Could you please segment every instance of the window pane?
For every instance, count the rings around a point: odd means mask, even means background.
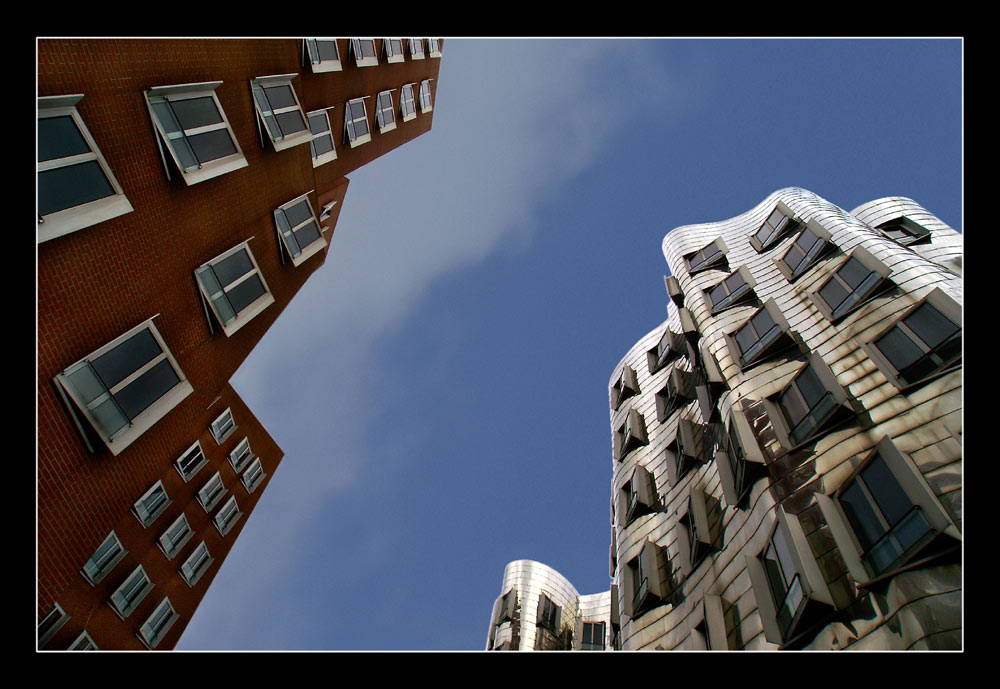
[[[800,395],[793,385],[792,387],[782,394],[779,399],[779,403],[785,414],[790,425],[794,428],[807,414],[809,410],[803,405]]]
[[[855,289],[867,278],[871,271],[863,265],[860,261],[851,256],[847,261],[840,269],[837,273],[852,289]]]
[[[266,292],[263,283],[258,275],[254,274],[229,291],[227,295],[233,307],[237,313],[243,310]]]
[[[203,163],[235,154],[237,149],[227,129],[223,128],[187,137],[188,141],[199,161]]]
[[[168,360],[164,359],[158,363],[114,396],[124,412],[130,419],[134,418],[179,383],[180,379]]]
[[[747,353],[752,346],[757,342],[757,336],[750,324],[750,322],[742,327],[736,332],[735,337],[736,341],[739,346],[742,353]]]
[[[335,41],[316,41],[316,46],[318,50],[320,59],[323,60],[337,60],[339,57]]]
[[[208,96],[171,101],[170,104],[180,124],[185,130],[213,124],[217,124],[223,121],[213,97]]]
[[[799,374],[795,381],[795,385],[799,388],[806,404],[810,409],[816,406],[819,401],[827,392],[811,364]]]
[[[303,199],[302,201],[283,210],[291,227],[294,227],[304,222],[312,217],[312,212],[307,199]]]
[[[109,398],[90,411],[96,424],[105,431],[106,435],[110,437],[128,425],[128,420],[122,413],[118,406],[113,399]]]
[[[322,136],[315,139],[311,142],[313,154],[313,157],[317,157],[334,149],[332,138],[329,134],[325,136]]]
[[[891,525],[897,524],[912,506],[912,502],[899,484],[881,456],[877,456],[861,473],[861,476],[886,520]]]
[[[272,109],[278,109],[286,107],[293,107],[297,105],[292,89],[289,85],[283,85],[264,87],[265,92]]]
[[[319,239],[321,235],[315,222],[311,221],[310,222],[294,232],[294,234],[300,246],[305,247]]]
[[[930,304],[925,302],[908,316],[904,319],[904,323],[930,348],[934,348],[948,337],[959,330],[958,326],[942,314]]]
[[[162,349],[148,328],[144,328],[139,331],[107,352],[94,359],[91,363],[97,373],[107,387],[111,388],[162,353]]]
[[[92,160],[86,162],[39,172],[37,177],[38,185],[38,213],[42,216],[114,195],[115,191],[98,162]]]
[[[326,114],[322,112],[321,114],[309,116],[309,126],[312,134],[320,134],[323,132],[329,131],[329,127]]]
[[[366,117],[366,109],[363,101],[353,101],[348,104],[350,115],[350,119],[354,120],[363,119]]]
[[[75,122],[70,115],[56,117],[46,117],[38,119],[38,162],[68,157],[74,155],[90,153],[91,151]]]
[[[296,110],[283,113],[279,113],[275,115],[276,121],[281,130],[283,136],[287,136],[294,133],[306,130],[306,124],[300,112]]]
[[[85,403],[88,404],[101,395],[107,392],[105,385],[101,382],[89,364],[85,363],[77,369],[66,376],[73,387],[82,398]]]
[[[886,357],[897,371],[901,371],[915,362],[923,355],[923,351],[898,327],[893,327],[890,331],[876,341],[875,345]]]
[[[841,494],[839,501],[850,524],[862,547],[866,552],[872,546],[885,531],[863,491],[856,480]]]
[[[240,277],[253,270],[253,265],[246,249],[242,249],[218,262],[214,263],[212,267],[220,283],[224,286],[228,285]]]
[[[848,293],[846,289],[839,283],[835,277],[831,277],[819,291],[819,295],[831,310],[835,310],[844,300]]]

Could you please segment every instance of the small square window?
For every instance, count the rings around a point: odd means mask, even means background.
[[[360,67],[377,66],[378,60],[374,38],[356,38],[351,40],[351,47],[356,66]]]
[[[114,455],[118,454],[194,391],[151,320],[144,322],[67,368],[55,377],[58,388],[66,393],[73,404],[69,408],[81,412]],[[85,434],[84,441],[90,446]]]
[[[641,516],[655,512],[660,508],[659,496],[657,492],[654,477],[642,465],[637,465],[630,478],[623,485],[619,493],[622,520],[621,525],[627,526]]]
[[[308,119],[312,139],[310,143],[310,149],[312,160],[312,164],[314,168],[337,159],[337,154],[334,143],[334,139],[327,109],[309,112]]]
[[[605,622],[582,622],[581,646],[581,650],[586,651],[601,651],[605,650],[605,641],[606,627]]]
[[[70,617],[61,607],[58,603],[55,603],[51,611],[39,622],[37,630],[38,644],[38,648],[42,647],[63,627]]]
[[[907,217],[901,216],[877,225],[876,229],[889,238],[904,246],[909,246],[913,244],[931,242],[931,232],[926,228]]]
[[[413,85],[414,87],[414,83],[403,85],[401,90],[400,109],[400,114],[402,121],[406,122],[416,118],[416,110]]]
[[[237,427],[235,423],[231,408],[227,408],[224,412],[211,423],[210,429],[214,439],[219,445],[226,440]]]
[[[304,39],[304,48],[313,73],[318,73],[343,70],[336,39]]]
[[[429,57],[434,58],[441,58],[441,52],[439,39],[435,38],[427,38],[427,53]]]
[[[430,86],[430,80],[424,80],[420,83],[419,98],[421,113],[427,113],[432,111],[431,91]]]
[[[206,512],[210,512],[212,509],[226,493],[226,489],[222,480],[220,472],[216,472],[198,492],[197,499]]]
[[[141,565],[138,565],[130,574],[120,586],[110,596],[109,603],[118,616],[124,620],[129,616],[154,587]]]
[[[801,225],[794,217],[792,211],[783,203],[779,201],[775,208],[757,231],[750,236],[750,244],[759,254],[773,247],[783,238],[796,230]]]
[[[133,504],[132,511],[144,528],[150,526],[164,511],[172,502],[165,490],[162,481],[158,481],[149,489]]]
[[[890,270],[861,247],[857,247],[847,259],[826,281],[820,288],[809,295],[815,305],[828,320],[835,323],[889,288],[892,283],[888,279]]]
[[[382,40],[385,58],[388,63],[394,63],[403,62],[405,58],[402,39],[386,38]]]
[[[234,495],[222,506],[214,518],[213,522],[221,535],[225,536],[232,528],[242,515]]]
[[[728,269],[726,254],[728,249],[720,236],[707,246],[697,251],[684,255],[683,260],[690,275],[709,269]]]
[[[650,374],[658,372],[677,356],[681,356],[687,352],[686,342],[682,334],[665,329],[656,347],[647,352],[647,363]]]
[[[365,96],[348,101],[345,107],[345,128],[344,139],[352,148],[371,141],[371,133],[367,118]]]
[[[154,610],[141,626],[137,635],[147,648],[152,649],[158,645],[179,616],[172,606],[168,597],[164,597]]]
[[[212,314],[208,319],[209,331],[214,333],[213,322],[220,324],[226,336],[230,337],[272,303],[274,299],[261,273],[247,240],[203,264],[193,272],[195,276],[207,314]]]
[[[209,552],[205,541],[202,541],[185,561],[182,565],[179,571],[182,577],[189,587],[193,587],[209,567],[214,561]]]
[[[715,315],[728,308],[744,304],[757,298],[754,289],[756,283],[746,266],[741,266],[738,270],[732,273],[719,283],[705,291],[707,301],[711,308],[711,313]]]
[[[423,40],[419,38],[409,38],[408,42],[411,59],[416,60],[423,60],[425,57],[425,52]]]
[[[262,464],[259,457],[255,457],[241,477],[241,480],[247,492],[252,494],[257,487],[261,484],[263,480],[267,475],[263,470]]]
[[[614,454],[616,459],[620,461],[632,450],[648,443],[648,439],[642,415],[635,409],[630,408],[623,418],[614,435]]]
[[[158,540],[158,545],[169,560],[175,557],[181,549],[194,534],[187,520],[186,516],[182,513],[167,529]]]
[[[738,354],[736,358],[741,368],[745,371],[754,366],[798,343],[799,339],[791,330],[783,315],[773,300],[769,299],[741,325],[733,332],[725,335],[725,339],[732,351]]]
[[[320,223],[314,212],[307,193],[280,206],[273,213],[282,249],[282,260],[286,254],[291,259],[293,266],[299,266],[312,256],[323,250],[328,244],[322,233]]]
[[[380,133],[386,133],[396,128],[395,113],[391,90],[387,90],[379,93],[376,98],[376,120]]]
[[[93,586],[100,582],[107,574],[111,572],[126,553],[124,547],[113,530],[97,549],[90,559],[85,563],[81,572],[85,579]]]
[[[161,156],[165,147],[173,164],[187,185],[192,185],[244,167],[248,165],[216,93],[222,81],[202,83],[155,87],[144,92],[148,110],[158,136]],[[164,167],[169,180],[171,167],[164,156]]]
[[[639,387],[635,372],[630,366],[623,366],[615,383],[610,390],[610,400],[612,409],[618,409],[625,400],[639,393]]]
[[[247,464],[251,461],[254,456],[250,448],[248,438],[243,438],[237,445],[229,455],[229,461],[236,473],[240,473]]]
[[[304,113],[291,81],[298,74],[286,74],[253,78],[250,82],[261,141],[263,146],[263,134],[265,130],[277,152],[312,141],[313,136],[310,130]]]
[[[199,441],[195,441],[175,462],[175,466],[185,483],[195,476],[207,463],[207,459],[204,454]]]
[[[536,614],[536,626],[548,630],[554,634],[559,634],[558,630],[561,616],[561,607],[557,605],[549,598],[545,594],[541,594]]]
[[[671,413],[682,407],[682,405],[696,398],[694,374],[674,367],[671,371],[666,383],[655,395],[655,402],[658,422],[664,423]]]
[[[84,97],[79,95],[37,98],[37,131],[38,243],[44,242],[133,211],[132,207],[104,157],[79,114],[76,104]]]
[[[775,265],[789,282],[793,282],[803,275],[825,255],[834,249],[830,233],[813,221],[809,221],[785,252],[783,256],[774,260]]]

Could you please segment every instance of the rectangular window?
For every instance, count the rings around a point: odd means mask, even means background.
[[[226,490],[220,473],[216,472],[209,480],[199,491],[197,497],[199,503],[204,508],[206,512],[210,512],[213,508],[225,494]]]
[[[305,48],[313,73],[336,71],[342,71],[342,65],[336,40],[332,39],[304,39]]]
[[[684,256],[683,259],[687,265],[688,273],[692,274],[713,268],[721,269],[728,266],[726,258],[727,248],[721,237],[720,237],[702,249]]]
[[[366,143],[371,140],[371,134],[367,119],[367,115],[364,97],[348,101],[345,107],[345,140],[352,148],[359,145]]]
[[[387,90],[379,93],[376,97],[376,120],[380,133],[385,133],[396,128],[394,109],[391,90]]]
[[[420,85],[419,98],[421,113],[427,113],[432,111],[431,91],[430,86],[430,80],[423,80]]]
[[[168,179],[170,178],[170,167],[163,152],[165,146],[171,160],[187,185],[192,185],[244,167],[248,165],[216,93],[222,81],[202,83],[155,87],[144,92],[147,108],[158,136],[158,144]]]
[[[51,611],[39,622],[37,630],[38,644],[38,648],[43,647],[64,625],[71,618],[61,607],[58,603],[55,603]]]
[[[913,244],[930,241],[931,237],[929,230],[908,218],[903,216],[884,222],[876,226],[876,229],[889,238],[904,246],[908,246]]]
[[[194,271],[205,308],[211,312],[227,337],[231,336],[266,308],[273,303],[274,299],[261,273],[247,240],[205,263]],[[214,332],[212,325],[213,319],[209,317],[209,330]]]
[[[118,454],[192,392],[192,388],[150,319],[141,324],[67,368],[55,377],[57,383],[97,432],[114,455]]]
[[[545,594],[541,594],[538,606],[538,611],[536,617],[536,626],[547,629],[554,634],[558,634],[558,627],[561,609],[550,599]]]
[[[427,38],[428,47],[428,56],[432,58],[440,58],[441,56],[440,44],[438,39],[434,38]]]
[[[581,650],[588,651],[601,651],[605,649],[605,622],[584,622],[583,625],[581,639]]]
[[[37,99],[37,159],[38,243],[44,242],[130,212],[132,207],[104,157],[83,121],[76,107],[83,94],[67,96],[43,97]]]
[[[261,462],[259,457],[255,457],[248,467],[245,473],[242,475],[241,480],[248,493],[253,493],[263,480],[266,475],[263,470]]]
[[[97,549],[90,559],[85,563],[81,572],[85,579],[92,585],[99,583],[107,574],[111,572],[126,553],[125,549],[113,530]]]
[[[682,354],[685,349],[684,338],[681,334],[665,329],[656,347],[647,352],[647,362],[650,373],[655,373],[660,370],[670,362],[673,358]]]
[[[425,53],[423,40],[419,38],[409,38],[408,41],[411,59],[416,60],[421,60],[425,58]]]
[[[186,518],[186,515],[182,513],[167,529],[158,540],[158,544],[168,559],[172,559],[188,541],[193,536],[193,532]]]
[[[229,500],[222,506],[212,521],[220,532],[224,537],[243,514],[239,509],[235,496],[231,496]]]
[[[788,248],[783,256],[775,260],[775,264],[789,282],[793,282],[802,275],[833,247],[830,234],[811,220],[802,230]]]
[[[143,494],[133,505],[132,512],[144,527],[150,526],[163,512],[172,502],[167,495],[164,487],[162,481],[157,481],[152,487]]]
[[[281,151],[311,141],[312,135],[307,124],[305,115],[292,85],[292,80],[298,74],[287,74],[253,78],[250,82],[255,108],[258,118],[258,129],[262,123],[276,151]]]
[[[69,645],[68,650],[73,651],[78,651],[99,650],[96,643],[86,630],[85,630]]]
[[[185,483],[195,476],[207,463],[207,459],[204,454],[199,441],[195,441],[195,443],[184,452],[175,462],[175,466]]]
[[[415,84],[407,84],[402,87],[401,91],[400,114],[403,122],[413,120],[416,116],[416,110],[413,86]]]
[[[294,266],[299,266],[309,258],[324,249],[328,243],[322,234],[319,221],[309,201],[307,193],[280,206],[273,213],[281,244]]]
[[[374,38],[356,38],[351,40],[352,51],[355,61],[357,67],[377,66],[378,60]]]
[[[229,460],[235,472],[239,473],[253,457],[249,444],[248,438],[243,438],[229,455]]]
[[[626,365],[622,369],[617,380],[611,389],[610,394],[611,405],[613,409],[618,409],[625,400],[637,394],[639,389],[635,372],[632,368]]]
[[[757,231],[750,236],[750,243],[758,253],[763,253],[777,244],[780,239],[794,231],[800,225],[792,218],[792,212],[781,201]]]
[[[191,587],[195,585],[214,560],[209,553],[206,543],[202,541],[185,561],[182,565],[179,571],[185,582]]]
[[[889,283],[888,278],[889,270],[862,248],[858,247],[821,287],[810,295],[814,303],[828,320],[835,322],[850,313],[881,292]]]
[[[126,619],[152,589],[153,585],[140,564],[135,568],[118,589],[111,594],[109,602],[116,613],[122,619]]]
[[[147,648],[154,649],[166,634],[179,616],[172,606],[168,597],[165,597],[141,626],[138,633],[139,638]]]
[[[405,59],[402,39],[395,39],[387,38],[383,40],[383,44],[385,56],[388,63],[394,63],[403,62]]]
[[[314,168],[337,159],[337,155],[327,109],[309,112],[308,119],[312,139],[310,143],[310,149],[312,160],[312,164]]]
[[[235,423],[231,408],[227,408],[221,415],[212,422],[210,429],[213,436],[217,443],[220,444],[226,440],[229,436],[237,427]]]
[[[706,291],[712,314],[717,314],[727,308],[741,304],[756,297],[753,289],[756,283],[746,266],[741,266],[738,270],[732,273],[719,283]]]
[[[725,335],[731,349],[738,353],[738,363],[744,371],[797,342],[797,336],[792,333],[783,315],[773,301],[769,299],[762,307],[748,318],[746,322],[730,335]]]
[[[620,461],[632,450],[648,443],[648,439],[642,415],[635,408],[630,408],[624,416],[614,435],[614,450],[615,458]]]
[[[803,610],[806,599],[800,575],[796,567],[782,529],[776,528],[771,539],[760,557],[766,574],[769,587],[776,611],[777,623],[783,639],[790,637],[795,624]]]

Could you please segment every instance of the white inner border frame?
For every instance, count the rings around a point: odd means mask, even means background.
[[[206,316],[210,313],[221,326],[226,336],[230,337],[242,327],[274,302],[274,298],[251,250],[249,244],[251,237],[228,250],[199,266],[194,273],[195,280],[203,300],[203,304],[206,310]],[[235,281],[221,286],[224,292],[241,282],[248,279],[253,275],[258,275],[264,288],[264,293],[236,314],[234,318],[227,324],[222,324],[222,319],[216,310],[202,282],[198,277],[197,271],[204,267],[214,265],[243,249],[247,251],[253,268]],[[209,326],[212,331],[212,319],[209,317]]]
[[[308,197],[314,190],[310,191],[281,205],[273,212],[276,230],[283,253],[289,257],[293,265],[297,267],[315,254],[323,250],[329,244],[323,233],[326,228],[322,226]],[[294,206],[300,203],[305,199],[310,211],[312,220],[320,233],[320,237],[305,247],[300,247],[300,252],[298,256],[292,256],[277,220],[278,212]],[[296,227],[306,225],[307,221]]]
[[[290,74],[257,77],[250,80],[251,92],[251,97],[257,117],[257,123],[263,146],[263,137],[265,133],[277,152],[311,141],[313,137],[308,125],[308,120],[291,80],[299,75],[291,72]],[[266,124],[263,112],[254,92],[254,87],[264,88],[273,87],[287,84],[295,101],[295,106],[288,106],[275,111],[270,111],[272,116],[283,113],[297,110],[302,117],[305,124],[305,129],[288,135],[279,140],[275,140]]]

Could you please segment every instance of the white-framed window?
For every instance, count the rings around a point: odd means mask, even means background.
[[[44,242],[130,212],[133,208],[75,106],[85,96],[76,94],[65,96],[41,97],[37,98],[37,127],[38,243]]]
[[[164,597],[147,619],[143,622],[137,634],[142,642],[150,649],[155,648],[172,626],[179,616],[172,606],[168,597]]]
[[[65,392],[73,403],[68,406],[89,448],[90,444],[73,410],[80,411],[114,455],[118,454],[194,391],[151,320],[149,319],[65,369],[55,377],[58,389]]]
[[[220,509],[213,519],[213,522],[221,535],[225,536],[239,519],[243,515],[239,508],[234,494]]]
[[[83,630],[70,645],[67,650],[74,651],[78,651],[99,650],[99,649],[96,643],[86,630]]]
[[[260,458],[255,457],[241,478],[242,482],[248,493],[253,493],[267,475],[263,470]]]
[[[166,530],[158,540],[158,545],[169,560],[175,557],[181,549],[193,535],[193,531],[184,513],[182,513]]]
[[[229,461],[236,473],[240,473],[246,465],[253,457],[250,447],[248,438],[243,438],[229,455]]]
[[[439,39],[435,38],[427,38],[427,53],[429,57],[434,58],[441,58],[441,53]]]
[[[250,248],[248,239],[198,267],[194,272],[206,312],[210,332],[214,332],[212,315],[221,326],[226,336],[230,337],[248,322],[273,303],[274,299],[266,283]]]
[[[162,481],[158,481],[150,488],[133,504],[132,512],[144,527],[150,526],[172,502],[166,492]]]
[[[374,38],[355,38],[351,40],[351,50],[357,67],[363,67],[374,66],[378,64],[378,58]]]
[[[416,109],[414,91],[414,83],[404,85],[401,89],[400,108],[400,114],[402,121],[406,122],[416,118]]]
[[[193,587],[214,561],[209,552],[205,541],[202,541],[189,556],[180,567],[179,572],[189,587]]]
[[[427,113],[432,111],[432,105],[430,84],[430,80],[423,80],[420,85],[419,97],[421,113]]]
[[[323,250],[329,244],[322,234],[319,221],[308,198],[308,192],[278,207],[273,213],[280,242],[283,249],[283,261],[286,254],[291,259],[293,266],[299,266],[313,255]]]
[[[344,124],[345,128],[344,139],[352,148],[365,143],[371,140],[371,134],[368,122],[365,101],[366,96],[347,101],[345,108],[345,117]]]
[[[421,38],[408,38],[408,44],[411,60],[421,60],[425,59],[425,53],[423,41]]]
[[[312,164],[314,168],[337,159],[337,154],[334,143],[329,117],[328,108],[311,112],[307,115],[312,138],[310,145]]]
[[[114,531],[111,532],[84,565],[81,574],[91,585],[97,585],[107,574],[111,572],[126,553],[125,549]]]
[[[281,151],[311,141],[312,135],[307,124],[305,115],[292,85],[292,80],[298,74],[285,74],[253,78],[250,82],[261,140],[263,146],[263,131],[266,131],[276,151]]]
[[[386,133],[395,129],[396,125],[393,101],[392,100],[392,90],[386,90],[377,94],[375,103],[376,107],[376,122],[380,133]]]
[[[43,647],[62,627],[70,618],[70,617],[61,607],[58,603],[54,603],[52,610],[44,616],[39,623],[37,628],[38,648]]]
[[[217,471],[198,492],[197,499],[199,503],[208,514],[212,509],[226,493],[226,489],[222,480],[220,472]]]
[[[207,460],[201,447],[200,442],[196,440],[173,464],[186,484],[189,481],[207,464]]]
[[[230,407],[223,412],[211,424],[210,429],[214,439],[219,445],[226,440],[237,427]]]
[[[313,73],[336,71],[342,71],[342,65],[338,47],[335,39],[303,39],[305,57],[309,61]]]
[[[247,166],[247,162],[215,91],[223,81],[208,82],[155,87],[144,91],[147,108],[158,136],[157,142],[168,179],[170,174],[169,156],[187,185],[192,185]],[[164,155],[164,146],[168,153]]]
[[[405,58],[402,38],[383,38],[383,45],[386,62],[393,63],[403,62]]]
[[[138,565],[125,580],[110,596],[109,603],[118,616],[124,621],[154,587],[152,582],[145,572],[142,566]]]

